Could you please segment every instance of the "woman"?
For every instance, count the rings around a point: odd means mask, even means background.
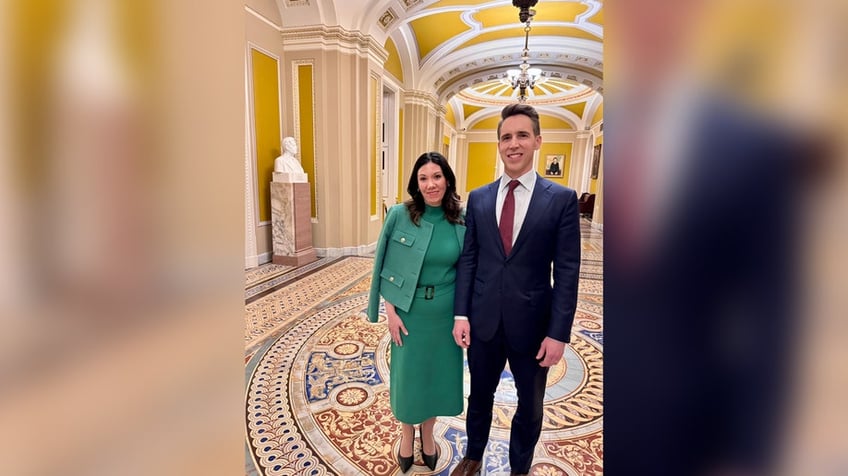
[[[464,240],[465,229],[459,197],[456,193],[456,178],[446,159],[440,153],[430,152],[420,156],[414,166],[406,189],[412,198],[389,209],[377,246],[367,316],[372,323],[377,321],[380,296],[384,297],[389,331],[391,336],[390,397],[391,407],[402,428],[402,437],[397,457],[401,469],[404,473],[413,465],[414,425],[420,424],[421,452],[425,464],[434,471],[439,456],[433,436],[433,429],[437,416],[455,416],[463,411],[462,382],[463,352],[452,338],[455,268]]]

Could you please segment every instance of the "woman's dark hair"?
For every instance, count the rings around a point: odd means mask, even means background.
[[[437,152],[428,152],[421,155],[415,163],[408,182],[407,191],[411,197],[405,203],[412,221],[417,225],[426,208],[423,196],[418,186],[418,173],[420,168],[428,163],[434,163],[440,167],[447,183],[441,206],[448,221],[455,224],[464,224],[461,212],[460,196],[456,193],[456,178],[446,158]]]

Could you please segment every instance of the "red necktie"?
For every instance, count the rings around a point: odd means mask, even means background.
[[[521,183],[516,180],[511,180],[508,184],[509,189],[503,203],[501,218],[499,224],[499,230],[506,256],[511,252],[513,237],[514,216],[515,212],[514,190]]]

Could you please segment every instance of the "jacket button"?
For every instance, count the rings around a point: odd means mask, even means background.
[[[399,240],[403,243],[405,243],[406,240],[405,237],[403,237]]]
[[[395,278],[393,277],[395,276],[391,276],[389,279],[390,282],[393,282]]]

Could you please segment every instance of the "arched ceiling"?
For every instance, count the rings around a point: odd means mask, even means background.
[[[507,70],[519,67],[525,40],[524,24],[519,21],[517,8],[512,5],[512,0],[278,0],[284,25],[337,24],[348,29],[366,32],[386,46],[390,39],[397,52],[404,88],[430,92],[443,104],[450,104],[462,122],[462,111],[465,105],[496,109],[515,101],[518,93],[506,83]],[[573,112],[566,119],[580,129],[586,128],[602,102],[603,84],[603,2],[599,0],[538,0],[531,26],[528,45],[530,66],[540,68],[543,76],[532,91],[528,90],[528,103],[559,112],[568,105],[585,104],[584,116],[575,120]]]

